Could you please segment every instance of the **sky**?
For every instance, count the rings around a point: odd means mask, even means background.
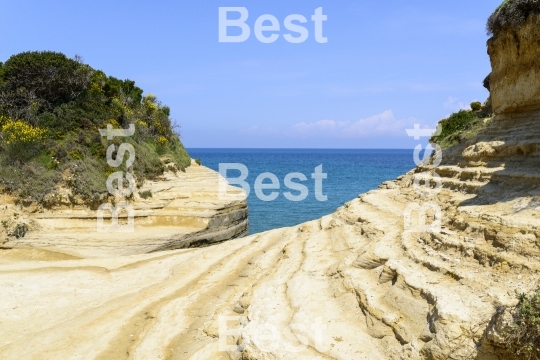
[[[486,19],[502,0],[464,0],[444,1],[422,0],[354,1],[328,0],[266,1],[242,0],[166,1],[85,1],[1,0],[0,25],[0,62],[22,51],[47,50],[61,52],[70,57],[81,55],[87,64],[117,78],[134,80],[145,92],[154,94],[171,109],[171,116],[181,127],[182,141],[187,148],[413,148],[420,142],[407,136],[406,129],[418,124],[423,128],[433,128],[438,121],[476,101],[484,102],[488,95],[481,83],[491,69],[486,50]],[[250,36],[245,42],[219,42],[219,7],[238,7],[247,9]],[[294,14],[305,16],[308,37],[303,43],[290,43],[285,38],[285,34],[300,35],[285,28],[285,18]],[[269,14],[278,19],[280,30],[262,33],[266,38],[275,33],[280,36],[274,43],[259,42],[255,29],[257,18]],[[319,7],[327,18],[321,25],[326,44],[317,41],[315,21],[310,20]],[[241,28],[228,29],[228,36],[240,35]],[[227,19],[239,19],[240,13],[230,12]]]

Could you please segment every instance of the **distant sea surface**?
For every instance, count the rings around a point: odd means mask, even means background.
[[[414,168],[413,150],[371,150],[287,149],[212,149],[193,148],[187,149],[192,158],[200,158],[203,165],[218,171],[220,163],[242,163],[250,170],[247,181],[251,188],[248,200],[250,229],[248,233],[253,234],[277,228],[292,226],[330,214],[345,203],[370,190],[375,189],[384,181],[392,180]],[[269,171],[278,177],[281,187],[280,194],[276,200],[269,202],[262,201],[257,197],[253,188],[257,175]],[[282,193],[290,190],[284,184],[285,175],[292,172],[301,172],[309,179],[301,184],[308,186],[309,194],[305,200],[298,202],[288,201]],[[321,202],[315,198],[314,181],[310,176],[318,165],[323,165],[323,172],[327,174],[327,179],[323,181],[323,195],[327,195],[327,201]],[[239,171],[228,171],[228,178],[239,177]],[[265,190],[266,194],[277,190]],[[298,191],[292,191],[292,195],[298,195]]]

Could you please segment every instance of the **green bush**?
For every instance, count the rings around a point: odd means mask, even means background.
[[[519,302],[517,306],[511,310],[514,322],[511,330],[506,335],[507,348],[513,353],[525,359],[540,359],[540,289],[538,289],[528,296],[524,294],[518,295]]]
[[[451,114],[449,118],[441,120],[440,123],[442,126],[442,131],[438,138],[441,139],[446,137],[457,132],[463,131],[473,126],[478,119],[477,115],[473,112],[464,110],[460,110],[459,112]]]
[[[471,109],[474,111],[480,111],[482,108],[482,104],[480,102],[476,101],[477,102],[472,102],[470,105]]]
[[[145,199],[152,198],[153,196],[152,192],[150,191],[152,190],[148,190],[144,191],[139,193],[139,194],[141,198]]]
[[[430,140],[430,142],[438,144],[443,149],[451,147],[459,143],[464,139],[468,139],[476,135],[481,128],[487,126],[487,122],[483,119],[486,115],[479,112],[462,110],[449,116],[449,118],[441,120],[438,124],[442,127],[440,135],[434,136]]]
[[[42,202],[46,194],[52,191],[57,183],[62,179],[60,171],[48,169],[33,160],[23,165],[13,166],[0,165],[0,187],[9,192],[16,194],[21,198],[29,199],[38,202]]]
[[[105,161],[100,161],[100,159],[90,158],[86,158],[83,160],[74,160],[67,163],[59,168],[62,172],[68,170],[71,175],[67,183],[74,194],[79,196],[86,202],[91,204],[107,195],[106,182],[108,175],[105,170],[107,165]]]
[[[26,161],[38,153],[47,134],[47,130],[42,128],[32,126],[20,120],[15,121],[10,119],[4,120],[3,124],[0,128],[0,145],[6,153],[8,160],[12,163],[18,161]]]
[[[540,14],[540,0],[505,0],[495,11],[489,18],[487,24],[487,29],[488,35],[495,35],[500,31],[512,27],[520,27],[527,19],[532,14]]]
[[[156,96],[149,94],[143,97],[143,90],[136,86],[134,81],[117,79],[82,63],[80,59],[69,59],[63,54],[51,52],[26,52],[11,57],[4,63],[0,63],[0,188],[26,199],[31,198],[39,201],[62,180],[62,174],[67,172],[71,176],[67,182],[75,197],[91,203],[106,196],[105,182],[109,174],[118,170],[108,167],[106,160],[106,150],[109,145],[128,142],[135,147],[136,156],[132,171],[139,187],[148,179],[153,179],[163,174],[165,167],[162,159],[169,159],[173,167],[182,170],[191,164],[190,157],[183,146],[170,118],[170,109],[159,102]],[[100,135],[99,130],[111,125],[115,128],[126,128],[133,123],[136,128],[135,136],[109,141]],[[39,137],[39,141],[26,141],[27,135],[42,129],[47,138]],[[20,134],[23,141],[14,142],[9,139]],[[14,124],[18,127],[6,128],[5,124]],[[20,144],[25,145],[20,149],[12,149]],[[25,130],[12,132],[12,128]]]
[[[135,85],[135,81],[127,80],[123,81],[113,77],[112,76],[107,78],[103,72],[99,71],[94,75],[93,80],[95,82],[101,82],[102,88],[105,95],[110,99],[124,95],[128,98],[131,105],[135,105],[141,103],[142,99],[143,90]]]
[[[24,117],[29,120],[44,109],[50,110],[62,104],[72,101],[85,91],[90,81],[91,69],[77,61],[67,58],[64,54],[53,52],[46,51],[42,52],[26,52],[10,57],[2,66],[1,96],[0,107],[14,117]]]

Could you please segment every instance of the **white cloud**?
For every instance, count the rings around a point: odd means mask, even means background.
[[[467,105],[462,102],[459,101],[459,99],[451,96],[449,96],[447,101],[443,103],[444,108],[447,109],[454,111],[465,110],[471,110],[470,105]]]
[[[406,129],[413,129],[417,123],[421,128],[430,129],[434,128],[434,124],[424,122],[413,118],[397,119],[390,109],[379,114],[354,121],[343,121],[327,119],[311,122],[300,122],[291,126],[279,127],[270,127],[252,124],[243,129],[238,129],[238,135],[244,137],[251,147],[330,147],[334,148],[349,147],[367,147],[388,148],[405,147],[409,146]]]
[[[405,135],[405,128],[414,123],[414,119],[400,120],[396,120],[392,111],[388,110],[379,114],[353,122],[349,121],[323,120],[310,123],[303,122],[295,124],[291,129],[288,135],[292,137],[307,138],[315,137],[330,138],[361,138],[370,137],[376,135],[387,135],[394,136]]]

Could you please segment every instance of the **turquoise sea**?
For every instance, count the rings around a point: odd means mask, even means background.
[[[243,163],[249,170],[247,181],[252,190],[248,199],[250,230],[250,234],[281,227],[291,226],[332,213],[339,207],[363,193],[377,188],[380,183],[393,179],[414,168],[413,150],[364,150],[294,149],[209,149],[193,148],[187,149],[192,158],[200,158],[203,165],[218,171],[220,163]],[[263,172],[271,172],[277,176],[281,185],[280,195],[275,200],[270,202],[260,201],[253,190],[256,177]],[[310,193],[305,200],[297,202],[287,200],[282,192],[290,191],[284,184],[285,175],[292,172],[301,172],[307,177],[307,181],[300,182],[308,187]],[[327,174],[327,179],[323,181],[323,195],[327,195],[327,201],[323,202],[317,200],[315,196],[314,185],[311,175],[319,164],[323,166],[323,172]],[[228,177],[239,177],[239,171],[229,171]],[[264,190],[267,194],[275,190]],[[299,191],[292,191],[293,196]]]

